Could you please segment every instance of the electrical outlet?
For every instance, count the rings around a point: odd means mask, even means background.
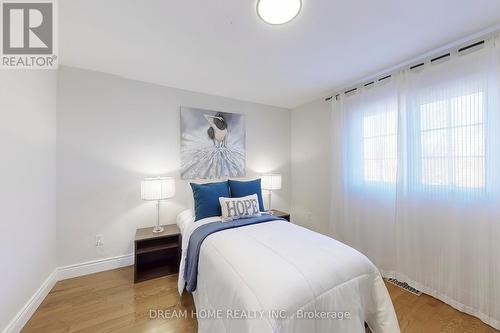
[[[96,234],[95,241],[95,246],[98,247],[102,247],[104,245],[103,240],[103,236],[102,234],[98,234],[97,236]]]

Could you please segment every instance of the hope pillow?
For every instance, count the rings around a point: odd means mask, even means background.
[[[247,218],[261,215],[261,212],[259,208],[259,202],[257,194],[253,194],[245,197],[233,198],[219,197],[220,207],[221,207],[222,219],[223,222],[229,221],[242,218]]]

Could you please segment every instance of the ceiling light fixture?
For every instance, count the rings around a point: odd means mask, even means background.
[[[275,25],[282,24],[289,22],[295,18],[301,10],[302,2],[301,0],[257,0],[257,12],[260,18],[267,23]]]

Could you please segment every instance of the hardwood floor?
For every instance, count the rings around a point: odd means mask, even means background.
[[[165,332],[196,332],[196,320],[191,318],[169,319],[149,319],[149,309],[171,310],[175,309],[191,311],[193,307],[192,299],[186,292],[180,300],[177,291],[177,279],[176,275],[143,282],[138,284],[133,284],[133,271],[132,266],[58,282],[21,332],[51,333],[68,332],[110,333],[115,332],[146,333]],[[483,333],[498,332],[475,318],[462,313],[427,295],[417,297],[390,284],[386,284],[393,300],[403,333],[462,332],[476,332]]]
[[[159,332],[196,332],[197,325],[195,319],[177,319],[167,320],[159,319],[153,320],[149,319],[149,309],[171,310],[175,309],[192,311],[193,303],[189,294],[185,293],[181,301],[177,291],[177,274],[144,282],[133,284],[133,266],[123,268],[66,280],[58,282],[21,332],[45,333],[74,332],[102,333],[107,332],[128,332],[133,333],[146,332],[150,333]]]
[[[387,282],[386,284],[395,308],[400,325],[401,332],[406,333],[444,332],[449,333],[473,333],[483,333],[498,332],[498,331],[474,317],[463,313],[432,297],[424,294],[418,297],[395,286]]]

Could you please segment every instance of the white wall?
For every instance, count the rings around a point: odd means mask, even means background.
[[[246,114],[247,134],[247,176],[251,177],[267,172],[278,172],[283,174],[283,190],[273,192],[273,207],[280,209],[289,210],[290,176],[290,110],[196,93],[130,80],[107,74],[66,67],[61,67],[58,74],[57,149],[57,187],[58,265],[63,266],[97,259],[133,253],[133,238],[136,228],[153,225],[156,217],[155,204],[140,201],[140,181],[145,176],[168,175],[179,179],[180,153],[180,105]],[[177,181],[177,197],[162,204],[162,224],[175,223],[175,215],[184,208],[191,206],[191,191],[187,181]],[[98,248],[94,246],[96,234],[104,234],[104,248]]]
[[[331,234],[330,225],[330,163],[331,135],[330,131],[331,115],[330,103],[323,99],[319,99],[291,111],[291,177],[292,181],[291,190],[291,209],[292,219],[296,223],[325,234]]]
[[[0,252],[2,269],[2,276],[0,286],[0,331],[5,328],[54,270],[56,266],[55,180],[56,158],[56,73],[52,71],[11,71],[1,70],[0,75],[0,209],[1,216],[0,229]]]

